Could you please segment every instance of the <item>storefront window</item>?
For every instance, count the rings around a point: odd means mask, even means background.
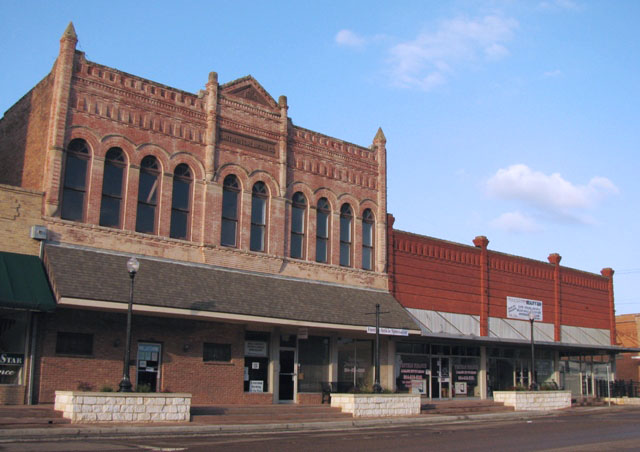
[[[270,334],[259,332],[245,332],[245,354],[244,377],[244,392],[269,392],[268,379]]]
[[[346,392],[363,389],[372,386],[374,370],[373,365],[373,341],[369,340],[361,340],[346,338],[338,338],[338,392]]]
[[[428,395],[429,388],[430,360],[428,355],[418,355],[396,354],[396,387],[398,392],[410,392]]]
[[[299,362],[298,387],[298,392],[320,392],[322,389],[321,383],[324,381],[329,381],[330,347],[330,342],[328,337],[323,337],[311,336],[307,339],[303,340],[299,340],[298,345]]]
[[[0,311],[0,384],[13,384],[11,385],[23,384],[23,379],[25,336],[27,328],[27,312],[5,311]]]
[[[480,367],[480,362],[479,358],[473,357],[452,357],[452,367],[454,387],[454,397],[480,397],[480,389],[478,383],[478,375]]]

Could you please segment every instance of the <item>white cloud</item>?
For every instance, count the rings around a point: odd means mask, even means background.
[[[616,186],[608,179],[604,177],[594,177],[585,185],[577,185],[566,180],[558,173],[547,175],[541,172],[534,171],[524,164],[516,164],[504,169],[499,169],[487,182],[486,186],[488,194],[499,199],[515,200],[562,218],[576,220],[582,223],[589,223],[593,221],[584,214],[584,210],[593,208],[601,201],[608,196],[619,192]]]
[[[490,222],[491,227],[504,230],[508,232],[521,233],[521,232],[526,233],[538,232],[543,229],[532,217],[525,215],[518,211],[513,212],[508,212],[504,213]]]
[[[540,9],[547,10],[566,10],[577,11],[582,9],[582,5],[574,0],[546,0],[539,3],[538,6]]]
[[[503,58],[509,54],[506,44],[511,38],[518,24],[515,19],[498,16],[486,16],[475,20],[457,18],[442,22],[436,30],[421,33],[413,40],[400,43],[390,49],[390,61],[393,66],[392,75],[396,84],[405,87],[416,87],[426,91],[445,83],[448,76],[464,63],[481,60],[495,60]]]
[[[546,71],[543,73],[543,77],[546,78],[554,78],[559,77],[563,75],[563,72],[560,70],[555,69],[557,70]]]
[[[351,31],[352,30],[344,29],[338,32],[335,37],[335,42],[340,45],[350,47],[362,47],[366,42],[364,38]]]

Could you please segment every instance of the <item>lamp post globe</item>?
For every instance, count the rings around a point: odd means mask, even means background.
[[[131,342],[132,311],[135,277],[140,265],[138,260],[134,257],[131,257],[127,262],[126,266],[131,280],[129,301],[128,305],[127,316],[126,339],[123,361],[123,376],[118,388],[120,392],[132,392],[132,385],[130,380],[129,369]]]

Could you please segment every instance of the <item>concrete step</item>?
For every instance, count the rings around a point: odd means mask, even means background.
[[[41,427],[54,426],[62,424],[70,424],[70,420],[62,417],[62,413],[53,410],[53,404],[45,404],[47,405],[25,406],[0,406],[0,428],[12,428]]]
[[[205,424],[243,424],[283,422],[295,422],[293,423],[327,421],[352,418],[351,414],[341,412],[340,408],[333,408],[327,405],[262,405],[258,406],[191,406],[191,422]]]
[[[514,411],[512,407],[507,407],[502,403],[489,400],[476,400],[472,401],[446,401],[423,404],[421,408],[421,414],[460,414],[483,413]]]

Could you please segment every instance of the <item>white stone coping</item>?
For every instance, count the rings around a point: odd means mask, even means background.
[[[420,414],[421,398],[419,394],[391,394],[331,393],[331,406],[341,408],[342,412],[350,413],[355,417],[379,417],[408,416]]]
[[[188,422],[190,418],[191,394],[185,393],[139,393],[60,391],[55,391],[55,410],[63,412],[63,417],[70,419],[74,423],[123,422]]]
[[[495,402],[502,402],[506,406],[512,406],[517,411],[547,411],[567,408],[571,407],[571,391],[564,391],[558,390],[556,391],[493,391],[493,398]]]

